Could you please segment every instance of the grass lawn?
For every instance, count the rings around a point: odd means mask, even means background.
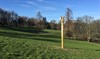
[[[31,28],[30,29],[26,28],[28,29],[23,29],[22,31],[17,29],[18,30],[14,29],[9,29],[0,27],[0,59],[100,59],[100,44],[93,43],[89,42],[81,41],[74,40],[64,39],[64,49],[61,49],[60,46],[60,31],[58,30],[48,30],[46,29],[42,31],[44,32],[34,33],[35,30]],[[31,32],[32,30],[33,32]]]

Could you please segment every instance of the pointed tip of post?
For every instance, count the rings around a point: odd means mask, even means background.
[[[61,20],[63,17],[64,16],[60,16]]]
[[[61,15],[60,19],[64,19],[66,17],[62,16]]]
[[[60,16],[60,21],[62,18],[62,16]]]

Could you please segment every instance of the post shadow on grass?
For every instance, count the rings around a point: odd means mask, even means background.
[[[20,38],[29,39],[42,41],[57,42],[60,42],[60,40],[56,40],[55,38],[55,40],[48,38],[45,36],[43,37],[39,35],[38,37],[38,35],[36,36],[35,34],[35,37],[31,37],[34,35],[29,34],[31,35],[27,34],[16,33],[8,32],[0,32],[0,35],[5,36],[13,37]],[[41,38],[37,38],[40,36]]]
[[[47,31],[39,30],[35,28],[31,27],[14,27],[6,26],[2,26],[4,27],[0,27],[0,29],[7,30],[11,30],[24,32],[35,33],[49,33]]]
[[[98,50],[94,50],[96,51],[100,51],[100,49],[96,49]]]

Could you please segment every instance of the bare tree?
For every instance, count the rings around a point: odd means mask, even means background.
[[[77,33],[79,38],[80,36],[81,38],[82,39],[87,39],[87,41],[90,41],[92,32],[91,31],[92,29],[91,22],[93,19],[93,17],[85,15],[86,16],[78,17],[76,22],[75,23],[75,30]]]
[[[18,26],[20,27],[24,27],[25,26],[27,21],[27,17],[22,16],[18,18]]]
[[[94,18],[90,16],[85,15],[84,17],[83,15],[83,20],[86,25],[85,27],[86,31],[87,41],[89,42],[91,38],[91,22]]]
[[[70,8],[67,8],[66,14],[65,18],[66,17],[64,30],[66,32],[64,32],[66,36],[71,37],[73,36],[74,32],[74,24],[72,20],[73,19],[72,16],[72,12]]]
[[[92,22],[91,26],[92,24],[92,34],[93,32],[92,37],[96,38],[100,38],[100,19],[99,19],[92,21]]]
[[[51,20],[50,24],[51,28],[52,29],[56,29],[56,20]]]
[[[36,19],[34,18],[29,18],[28,22],[27,23],[28,26],[31,27],[36,27]]]
[[[44,25],[43,18],[40,11],[38,12],[37,13],[37,27],[39,30],[44,29]]]

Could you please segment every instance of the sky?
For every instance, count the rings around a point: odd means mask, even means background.
[[[0,8],[7,9],[5,10],[15,11],[18,15],[23,16],[32,17],[36,17],[37,12],[40,11],[42,16],[47,18],[48,21],[53,20],[59,21],[60,17],[61,16],[65,16],[66,10],[68,8],[70,8],[72,10],[73,14],[73,18],[76,19],[78,17],[86,15],[92,16],[96,19],[100,18],[100,0],[0,0]]]

